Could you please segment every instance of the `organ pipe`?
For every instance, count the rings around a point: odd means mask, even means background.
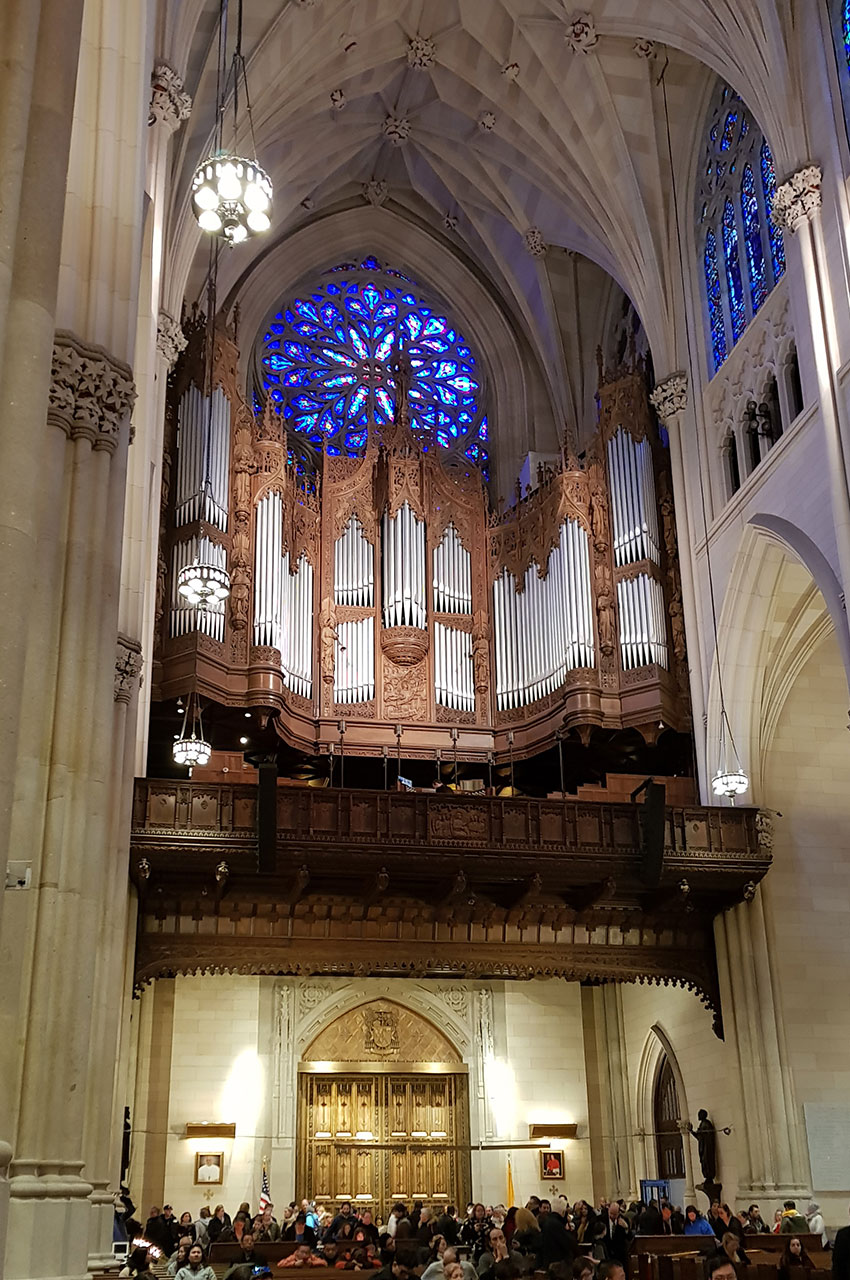
[[[615,563],[619,568],[648,558],[660,564],[659,535],[651,445],[647,437],[637,442],[626,429],[620,426],[608,442],[607,452],[613,522],[613,540]]]
[[[344,621],[337,625],[336,652],[334,675],[334,698],[336,702],[349,704],[370,701],[375,694],[374,659],[374,622],[370,616],[356,621]]]
[[[467,614],[472,612],[471,573],[471,557],[461,540],[454,525],[450,524],[445,531],[440,542],[433,550],[433,595],[435,612]]]
[[[623,579],[617,585],[618,608],[620,623],[620,644],[622,665],[625,670],[653,664],[666,668],[668,664],[666,621],[663,590],[660,583],[646,574],[639,574],[635,578]]]
[[[426,617],[425,592],[425,524],[416,517],[409,504],[405,502],[392,519],[386,511],[383,516],[384,624],[387,628],[405,626],[424,628]]]
[[[181,397],[178,408],[177,461],[175,488],[175,526],[180,527],[201,519],[226,533],[228,526],[231,418],[229,401],[219,387],[214,392],[211,401],[191,383]]]
[[[356,516],[352,515],[342,534],[334,544],[334,602],[343,605],[370,607],[374,602],[374,550],[371,543],[364,536],[361,525]]]

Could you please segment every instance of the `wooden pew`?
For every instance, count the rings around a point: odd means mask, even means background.
[[[259,1242],[255,1244],[255,1252],[261,1261],[267,1261],[272,1267],[281,1259],[294,1253],[298,1246],[295,1241],[279,1241],[277,1242]],[[241,1260],[242,1252],[240,1244],[235,1241],[213,1243],[210,1248],[209,1259],[211,1265],[224,1264],[228,1267]]]
[[[629,1270],[630,1280],[705,1280],[705,1258],[719,1248],[718,1243],[713,1236],[665,1236],[636,1236],[630,1245]],[[745,1235],[742,1246],[750,1261],[750,1266],[735,1267],[740,1277],[749,1280],[775,1280],[778,1266],[789,1235],[772,1234]],[[820,1236],[804,1233],[798,1237],[818,1270],[831,1270],[831,1255],[822,1249]]]

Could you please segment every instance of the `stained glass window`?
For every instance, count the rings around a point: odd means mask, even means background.
[[[754,314],[763,304],[767,295],[765,261],[762,243],[762,234],[760,214],[756,191],[755,181],[751,165],[747,163],[744,168],[741,184],[741,209],[752,306]]]
[[[735,110],[728,112],[725,122],[720,144],[720,149],[725,152],[731,147],[734,135],[735,127],[738,121],[738,112]]]
[[[372,256],[358,263],[346,263],[330,271],[315,291],[303,294],[275,315],[265,335],[259,357],[261,383],[291,429],[305,433],[314,446],[324,445],[328,454],[358,456],[365,448],[370,420],[380,429],[393,420],[396,387],[391,370],[402,346],[412,372],[409,396],[411,424],[426,449],[434,445],[469,460],[488,475],[487,422],[482,402],[480,370],[471,349],[452,322],[420,294],[419,288],[399,272],[383,266]]]
[[[731,200],[727,199],[724,206],[723,221],[723,243],[730,316],[732,325],[733,343],[737,342],[743,332],[747,322],[738,248],[738,237],[734,209]]]
[[[850,67],[850,0],[844,0],[842,11],[842,32],[844,47],[845,57],[848,67]]]
[[[709,230],[706,237],[704,256],[704,267],[710,322],[714,366],[715,372],[725,360],[727,355],[725,328],[722,309],[721,290],[718,270],[716,237],[713,231]]]
[[[760,162],[765,203],[768,211],[768,225],[774,280],[778,281],[785,272],[786,263],[783,236],[781,230],[776,226],[769,214],[776,192],[776,182],[775,169],[771,151],[765,139],[761,145]]]

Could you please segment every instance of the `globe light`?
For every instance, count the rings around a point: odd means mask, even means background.
[[[239,156],[220,153],[205,160],[195,172],[192,185],[193,208],[200,228],[210,234],[218,235],[232,245],[242,243],[252,235],[266,232],[271,226],[270,214],[273,192],[272,182],[268,175],[256,162]]]
[[[210,759],[211,747],[203,735],[200,700],[196,691],[189,695],[184,711],[181,732],[172,743],[172,754],[175,764],[188,767],[191,773],[192,768],[206,765]]]
[[[749,780],[741,765],[735,745],[725,708],[722,709],[721,716],[718,759],[718,768],[712,779],[712,788],[715,796],[727,798],[734,802],[734,798],[743,794],[749,789]]]

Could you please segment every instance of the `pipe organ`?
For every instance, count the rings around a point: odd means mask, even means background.
[[[265,707],[285,740],[311,754],[336,747],[344,718],[346,752],[377,755],[401,748],[406,757],[427,758],[456,749],[466,760],[534,753],[564,731],[634,726],[650,738],[659,725],[687,728],[686,664],[673,516],[664,452],[651,415],[641,368],[600,372],[599,423],[581,461],[572,456],[540,471],[535,488],[516,494],[511,505],[492,505],[478,471],[425,446],[409,423],[403,392],[391,426],[369,430],[362,456],[308,458],[270,403],[254,414],[239,388],[236,338],[221,326],[216,333],[212,402],[204,395],[198,323],[171,383],[168,413],[175,460],[173,494],[166,473],[159,600],[169,599],[154,679],[162,698],[185,692],[192,681],[203,695],[232,705]],[[207,556],[230,572],[233,594],[218,614],[182,608],[173,592],[178,569],[194,556]]]

